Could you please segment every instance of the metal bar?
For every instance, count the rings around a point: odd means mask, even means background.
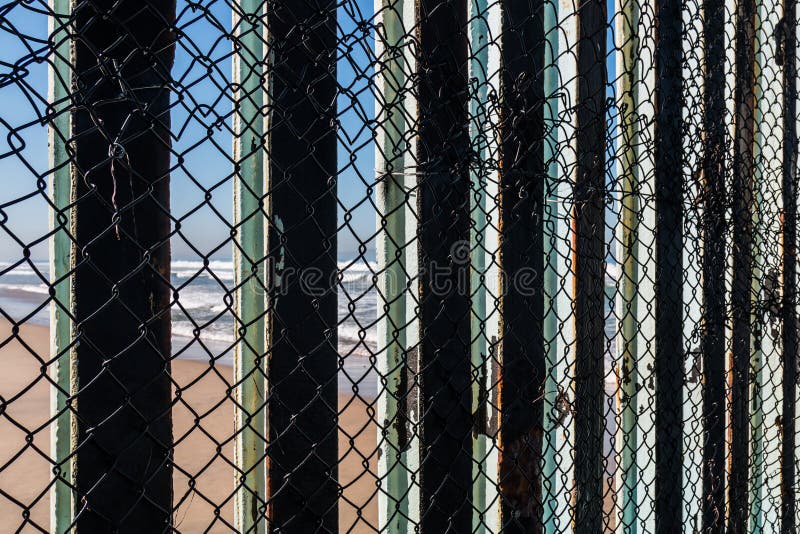
[[[639,138],[638,126],[639,40],[639,6],[636,0],[621,0],[617,9],[617,36],[619,40],[618,67],[617,73],[622,143],[619,178],[621,184],[619,256],[622,266],[619,283],[621,287],[619,353],[619,382],[618,399],[620,419],[617,446],[621,459],[617,477],[616,496],[619,513],[617,531],[630,534],[637,533],[637,500],[638,472],[636,458],[638,443],[637,408],[637,394],[639,383],[637,362],[638,358],[638,297],[639,276],[638,269],[639,181],[640,175],[637,158]]]
[[[746,533],[749,513],[748,498],[748,486],[750,455],[749,446],[750,438],[749,419],[752,331],[751,291],[753,282],[753,213],[754,169],[753,165],[755,118],[755,0],[740,0],[737,4],[736,37],[736,79],[734,99],[735,112],[732,197],[733,201],[732,223],[734,239],[732,243],[733,276],[731,294],[732,320],[731,330],[732,335],[730,429],[731,440],[729,462],[728,507],[729,511],[727,531],[737,533]]]
[[[796,421],[798,342],[797,296],[797,153],[798,147],[797,124],[797,25],[796,0],[784,0],[784,11],[778,38],[784,40],[779,45],[781,52],[779,62],[783,68],[783,122],[782,195],[783,199],[782,238],[783,291],[781,309],[783,361],[783,393],[781,475],[781,532],[796,532],[796,504],[795,486],[796,482],[795,447],[797,438],[795,433]]]
[[[725,181],[725,35],[724,31],[725,7],[723,2],[704,0],[704,103],[705,159],[703,167],[704,180],[703,303],[704,337],[702,342],[704,381],[703,410],[704,431],[703,456],[703,511],[702,530],[717,532],[724,528],[725,508],[725,304],[725,222],[726,218]]]
[[[558,125],[560,80],[558,64],[559,50],[559,9],[555,0],[545,0],[543,8],[543,30],[546,41],[544,49],[544,92],[545,104],[543,112],[544,139],[543,150],[543,163],[547,170],[544,187],[543,228],[544,265],[543,284],[544,313],[543,332],[545,351],[545,374],[543,420],[544,430],[542,487],[544,533],[553,534],[558,533],[558,496],[562,489],[558,478],[558,452],[561,446],[557,412],[559,392],[559,382],[558,363],[560,358],[559,347],[559,257],[558,250],[559,228],[562,215],[559,204],[559,184],[561,176],[558,159],[559,153]]]
[[[607,79],[606,64],[606,2],[601,0],[579,0],[578,7],[577,73],[579,78],[576,108],[576,145],[577,173],[574,196],[575,242],[574,246],[576,350],[575,363],[575,465],[576,490],[574,526],[576,534],[600,532],[603,528],[603,426],[604,339],[604,275],[605,256],[604,237],[606,108],[605,94]]]
[[[49,129],[49,164],[52,174],[50,185],[51,208],[49,213],[52,236],[50,240],[50,279],[56,292],[50,306],[50,356],[53,362],[50,369],[53,386],[50,392],[50,415],[53,420],[50,431],[53,484],[50,489],[50,530],[57,534],[68,532],[73,517],[71,440],[72,416],[67,402],[72,393],[71,358],[71,297],[70,276],[72,268],[71,214],[69,208],[72,201],[72,166],[66,146],[72,132],[69,105],[72,57],[69,36],[66,30],[71,10],[71,0],[50,0],[49,34],[55,45],[48,72],[49,98],[53,116]]]
[[[547,169],[544,160],[544,68],[545,40],[543,18],[544,2],[506,0],[501,2],[503,29],[501,45],[500,162],[500,195],[499,247],[501,300],[500,360],[503,366],[500,375],[499,473],[500,519],[502,532],[542,532],[542,485],[540,461],[544,430],[545,342],[542,335],[544,313],[543,274],[544,266],[543,220],[544,189],[541,180]]]
[[[656,79],[656,112],[654,125],[655,201],[657,228],[655,233],[656,255],[655,343],[656,421],[655,532],[663,534],[678,532],[682,526],[682,440],[683,368],[684,358],[682,343],[675,343],[683,337],[683,236],[682,111],[684,101],[682,87],[682,17],[680,0],[664,0],[656,3],[656,46],[655,53]]]
[[[375,103],[378,123],[375,158],[378,175],[377,208],[377,256],[379,277],[378,286],[379,309],[385,310],[378,323],[379,352],[378,371],[385,385],[378,395],[378,441],[381,452],[378,462],[378,474],[381,484],[379,495],[379,531],[389,533],[405,533],[408,529],[408,498],[409,472],[404,458],[407,447],[407,418],[404,409],[408,392],[403,380],[408,366],[406,351],[406,285],[405,247],[408,240],[405,234],[405,212],[408,199],[404,186],[404,160],[406,151],[404,98],[405,70],[404,44],[406,33],[403,22],[404,0],[376,0],[375,7],[378,22],[376,31],[377,83],[379,92]]]
[[[234,524],[240,532],[265,533],[266,487],[266,382],[264,365],[266,313],[264,272],[265,252],[264,228],[267,215],[264,210],[265,181],[264,112],[265,108],[264,67],[265,49],[264,4],[263,0],[238,0],[233,7],[233,31],[236,41],[233,58],[234,110],[233,156],[235,172],[233,193],[234,197],[234,224],[236,231],[233,254],[235,281],[235,308],[234,395],[236,406],[234,417],[235,436],[234,441]]]
[[[267,4],[270,68],[269,88],[271,97],[268,134],[269,188],[270,224],[268,228],[268,256],[273,263],[274,281],[270,290],[268,364],[269,398],[268,490],[269,500],[268,518],[272,530],[304,532],[338,530],[338,410],[337,379],[339,364],[337,341],[337,146],[336,67],[337,17],[335,0],[300,2],[293,0],[272,0]]]
[[[489,44],[490,37],[488,4],[487,0],[470,0],[469,27],[470,48],[469,61],[470,98],[469,107],[470,135],[472,150],[476,157],[470,166],[471,207],[470,254],[471,337],[472,385],[472,410],[475,415],[476,427],[473,433],[473,487],[472,496],[473,508],[472,533],[481,534],[486,531],[485,515],[487,506],[486,491],[487,485],[495,481],[488,481],[487,460],[487,430],[489,405],[487,377],[491,368],[488,349],[490,341],[486,334],[488,314],[487,309],[487,263],[486,234],[491,228],[487,223],[487,183],[490,178],[491,163],[488,159],[491,132],[487,131],[489,108],[488,94]]]
[[[72,115],[74,138],[75,235],[77,253],[74,286],[77,375],[77,426],[75,454],[76,516],[73,528],[79,532],[160,532],[172,526],[172,384],[170,379],[171,329],[169,179],[171,149],[169,84],[174,52],[175,1],[152,3],[146,11],[134,0],[75,4],[74,68],[75,110]]]
[[[470,531],[472,522],[471,492],[472,484],[472,403],[470,351],[470,301],[468,292],[469,228],[469,178],[468,157],[470,145],[467,111],[467,53],[468,47],[467,0],[419,0],[417,72],[419,116],[418,133],[418,162],[420,174],[417,196],[419,220],[420,328],[419,376],[420,382],[420,503],[421,509],[420,530],[425,534]]]

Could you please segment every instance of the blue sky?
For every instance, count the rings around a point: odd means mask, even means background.
[[[209,14],[188,8],[184,1],[178,1],[178,22],[187,36],[179,41],[173,75],[187,90],[182,104],[173,109],[174,150],[184,156],[185,168],[172,173],[172,208],[176,217],[181,218],[202,203],[206,191],[210,191],[214,210],[204,207],[186,218],[182,224],[187,237],[206,254],[227,240],[228,228],[219,219],[230,221],[232,209],[229,153],[232,141],[229,131],[231,103],[227,98],[220,98],[219,86],[227,84],[231,73],[230,43],[223,35],[231,26],[230,5],[223,1],[207,2]],[[47,63],[31,61],[19,65],[20,58],[42,53],[47,35],[46,3],[36,0],[27,4],[17,3],[0,12],[0,173],[3,180],[0,190],[0,220],[5,221],[0,231],[0,260],[11,261],[22,258],[22,246],[12,238],[13,233],[24,245],[39,241],[47,233],[47,209],[42,195],[47,178],[47,131],[40,119],[46,110]],[[374,180],[374,157],[370,131],[364,123],[374,117],[373,95],[368,89],[370,75],[368,51],[374,44],[368,28],[357,26],[356,21],[372,18],[373,0],[352,0],[339,10],[340,41],[338,75],[342,91],[338,102],[341,121],[339,153],[339,171],[340,224],[349,223],[339,234],[339,259],[357,256],[359,241],[368,241],[368,259],[374,259],[375,214],[370,202],[364,202],[368,184]],[[173,258],[192,259],[196,256],[179,238],[173,241]],[[32,257],[42,259],[48,257],[46,240],[31,248]],[[229,257],[231,252],[228,244],[214,256],[220,259]],[[614,80],[614,64],[608,61],[609,77]],[[24,197],[20,203],[5,204]]]

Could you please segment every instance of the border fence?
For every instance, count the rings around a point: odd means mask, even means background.
[[[0,392],[0,532],[165,532],[600,533],[793,533],[800,522],[796,499],[798,461],[797,138],[797,17],[795,0],[174,0],[14,0],[0,4]]]

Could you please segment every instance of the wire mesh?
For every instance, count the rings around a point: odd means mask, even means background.
[[[797,29],[795,0],[172,0],[15,0],[0,5],[0,264],[0,532],[577,532],[792,532],[796,531],[797,269]]]

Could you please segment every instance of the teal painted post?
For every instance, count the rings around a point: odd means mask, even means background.
[[[405,216],[408,199],[404,186],[404,160],[406,152],[404,94],[405,74],[404,47],[405,33],[403,21],[404,0],[376,0],[375,7],[378,22],[376,32],[377,81],[379,90],[376,100],[377,136],[375,157],[378,176],[377,189],[377,231],[378,291],[380,317],[378,323],[379,354],[378,369],[382,386],[378,396],[378,443],[381,451],[378,462],[379,490],[379,530],[388,534],[408,532],[408,497],[409,473],[406,457],[409,438],[405,405],[408,396],[407,385],[403,379],[407,372],[406,333],[406,307],[407,289]]]
[[[266,214],[264,207],[265,183],[264,102],[265,88],[264,65],[264,3],[260,0],[238,0],[233,9],[233,29],[236,37],[234,49],[233,80],[237,89],[234,100],[234,224],[237,232],[234,244],[235,304],[237,320],[235,325],[237,341],[234,354],[234,397],[236,401],[234,451],[235,475],[234,524],[239,532],[265,533],[266,503],[266,418],[265,395],[266,386],[264,358],[266,341],[264,268],[265,254],[264,229]]]
[[[560,355],[558,348],[559,324],[558,296],[559,292],[558,258],[559,221],[561,217],[558,192],[561,173],[558,162],[558,119],[560,82],[558,64],[559,37],[557,0],[545,0],[543,8],[544,32],[546,43],[544,50],[544,94],[546,101],[544,108],[544,144],[543,161],[547,171],[544,189],[543,224],[544,268],[543,282],[544,304],[543,333],[545,346],[544,433],[543,450],[544,462],[542,478],[543,514],[543,525],[545,534],[555,534],[559,531],[557,523],[558,495],[562,489],[557,477],[558,462],[557,455],[560,445],[557,411],[558,395],[558,363]]]
[[[469,26],[470,46],[469,75],[469,116],[472,151],[477,157],[470,165],[471,206],[470,265],[471,323],[472,409],[475,415],[476,427],[473,433],[473,512],[472,533],[479,534],[486,531],[487,485],[495,482],[488,480],[486,419],[489,408],[487,377],[490,376],[491,363],[488,350],[490,341],[487,335],[487,304],[486,235],[490,228],[487,223],[487,185],[492,167],[488,161],[490,136],[488,129],[489,57],[490,36],[488,2],[484,0],[470,0]]]
[[[71,381],[71,323],[69,314],[71,309],[70,275],[72,264],[71,220],[68,208],[72,199],[72,167],[66,147],[71,131],[71,122],[68,110],[71,83],[70,42],[66,29],[71,9],[71,0],[50,0],[49,34],[55,48],[49,68],[49,102],[52,107],[53,118],[49,128],[49,165],[51,170],[50,193],[51,206],[50,213],[50,279],[56,292],[50,306],[50,335],[51,379],[50,412],[52,420],[50,432],[53,483],[50,489],[50,527],[52,532],[59,534],[67,532],[72,521],[73,513],[71,486],[72,482],[71,437],[71,412],[67,402],[72,392]]]
[[[619,348],[619,380],[618,399],[620,423],[617,445],[621,463],[618,467],[616,495],[618,509],[617,532],[629,534],[637,534],[637,494],[638,474],[636,458],[638,443],[637,410],[638,368],[638,303],[637,292],[639,283],[638,260],[639,195],[637,149],[639,140],[638,121],[639,44],[638,40],[639,20],[639,8],[636,0],[622,0],[618,6],[617,31],[620,51],[618,55],[618,88],[622,142],[619,176],[621,186],[619,254],[618,259],[621,263],[622,273],[619,279],[621,301],[619,308],[620,325]]]

